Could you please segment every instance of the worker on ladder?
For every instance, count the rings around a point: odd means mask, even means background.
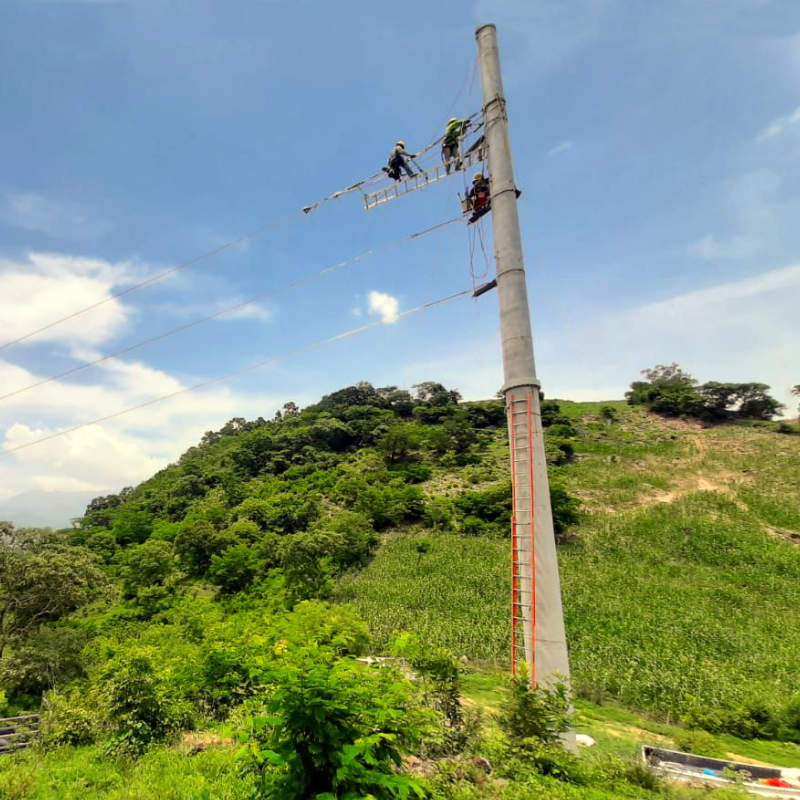
[[[398,140],[388,159],[388,165],[381,168],[388,176],[396,181],[401,181],[402,172],[404,169],[408,177],[413,177],[415,173],[411,169],[408,164],[407,159],[412,159],[416,157],[405,150],[405,141]]]
[[[442,141],[442,159],[445,165],[447,174],[449,174],[453,162],[455,162],[455,170],[461,169],[461,162],[459,158],[461,140],[470,124],[469,120],[452,117],[448,122]]]
[[[489,180],[480,172],[476,172],[473,177],[473,185],[467,194],[467,210],[473,212],[467,221],[472,224],[488,212],[491,206],[490,191]]]

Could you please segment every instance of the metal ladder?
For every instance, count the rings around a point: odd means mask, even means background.
[[[512,670],[515,675],[522,662],[526,664],[531,683],[535,683],[535,577],[533,511],[534,494],[532,397],[530,391],[518,389],[510,392],[507,399],[507,408],[512,480],[511,567],[512,588],[511,607]]]
[[[449,163],[450,171],[448,172],[445,164],[440,164],[427,171],[419,172],[386,188],[364,194],[364,201],[365,209],[368,210],[402,196],[418,190],[465,170],[484,160],[485,146],[467,154],[460,158],[461,165],[457,170],[455,160]]]

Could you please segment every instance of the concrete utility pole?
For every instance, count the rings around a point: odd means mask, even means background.
[[[522,662],[527,663],[532,685],[548,685],[570,677],[540,409],[539,384],[536,374],[514,178],[495,26],[489,23],[476,29],[476,37],[481,71],[485,130],[490,176],[491,201],[504,368],[504,393],[508,419],[513,495],[512,532],[512,667],[516,672]]]

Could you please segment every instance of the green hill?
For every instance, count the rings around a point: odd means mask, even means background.
[[[10,712],[35,709],[45,694],[47,750],[0,758],[0,798],[153,797],[246,797],[253,789],[253,772],[237,779],[243,763],[232,743],[276,696],[285,704],[291,675],[329,669],[361,696],[378,677],[353,656],[395,652],[395,632],[418,634],[417,664],[460,664],[464,708],[484,708],[483,734],[470,744],[424,744],[418,754],[432,763],[427,789],[437,798],[527,797],[544,791],[566,797],[601,791],[613,797],[654,791],[629,761],[642,739],[686,744],[687,723],[703,735],[691,745],[785,765],[800,765],[800,720],[797,675],[800,664],[800,438],[781,434],[774,423],[737,421],[710,427],[656,416],[622,403],[545,403],[544,412],[568,636],[581,730],[590,731],[600,744],[559,782],[501,749],[496,712],[507,696],[510,495],[504,410],[501,402],[460,403],[457,394],[433,383],[420,385],[414,397],[393,387],[350,386],[301,411],[289,403],[275,421],[233,419],[147,482],[92,502],[77,529],[55,534],[4,529],[0,567],[0,700]],[[467,752],[522,766],[490,780],[463,766]],[[443,714],[441,674],[420,696]]]

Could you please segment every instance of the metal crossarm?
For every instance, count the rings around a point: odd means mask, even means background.
[[[440,164],[427,171],[417,173],[413,176],[397,182],[386,188],[364,194],[365,209],[368,210],[397,198],[428,186],[452,175],[465,170],[481,162],[484,157],[484,147],[460,156],[460,167],[456,169],[456,161],[450,161],[450,172],[448,172],[445,164]]]

